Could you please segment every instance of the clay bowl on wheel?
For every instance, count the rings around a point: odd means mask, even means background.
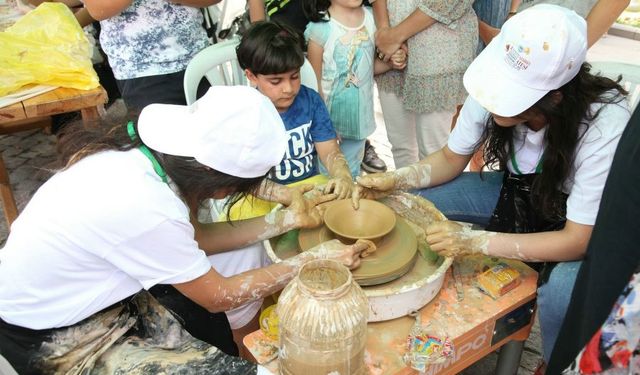
[[[361,199],[359,209],[355,210],[352,206],[351,199],[336,201],[330,204],[324,214],[325,225],[337,236],[347,242],[354,242],[359,239],[365,239],[375,242],[392,231],[396,224],[396,215],[394,211],[383,204],[373,200]]]

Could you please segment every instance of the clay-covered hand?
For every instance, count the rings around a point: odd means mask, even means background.
[[[487,254],[489,238],[492,233],[482,230],[471,230],[471,224],[451,221],[443,221],[432,224],[427,227],[427,235],[426,239],[432,250],[443,256],[452,257],[474,254]]]
[[[279,203],[285,206],[291,205],[293,192],[296,190],[303,194],[314,189],[314,184],[303,184],[295,186],[287,186],[276,183],[270,180],[264,179],[256,195],[259,198],[271,202]]]
[[[350,197],[355,186],[353,181],[350,176],[342,176],[340,177],[335,177],[330,179],[325,186],[324,191],[325,194],[335,194],[337,199],[344,199]]]
[[[351,269],[355,269],[359,266],[361,261],[360,258],[361,252],[370,247],[365,243],[357,243],[350,245],[344,244],[336,239],[335,239],[321,243],[307,251],[313,253],[316,257],[324,259],[331,259],[336,260]]]
[[[431,180],[431,165],[418,163],[390,172],[367,175],[357,178],[357,186],[352,195],[352,202],[355,209],[359,208],[359,198],[377,199],[385,196],[396,190],[402,190],[427,187]]]
[[[396,190],[396,176],[394,172],[386,172],[384,173],[378,173],[368,174],[364,176],[360,176],[356,178],[357,183],[352,195],[352,204],[355,210],[359,208],[359,200],[363,198],[370,199],[378,199],[386,196]]]
[[[292,189],[291,193],[291,203],[287,208],[283,210],[284,215],[281,215],[282,219],[282,223],[275,223],[278,225],[283,225],[288,228],[313,228],[323,224],[323,214],[324,208],[322,204],[335,199],[335,194],[315,195],[311,195],[307,197],[303,195],[302,191],[296,189]]]
[[[325,186],[324,191],[325,194],[332,193],[336,195],[338,199],[344,199],[350,197],[354,184],[348,164],[337,143],[333,142],[329,151],[323,161],[329,173],[331,178]]]

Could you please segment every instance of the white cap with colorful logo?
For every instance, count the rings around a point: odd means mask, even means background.
[[[502,117],[510,117],[520,114],[532,106],[550,91],[560,88],[576,76],[586,58],[587,44],[587,36],[586,21],[573,11],[563,7],[547,4],[539,4],[511,17],[503,26],[500,32],[470,65],[464,75],[463,82],[468,93],[488,111]]]
[[[288,143],[288,138],[281,117],[269,99],[255,89],[244,86],[212,86],[205,95],[190,106],[163,104],[151,104],[143,109],[138,120],[138,132],[141,139],[148,147],[162,153],[179,156],[192,157],[202,164],[224,173],[243,178],[254,178],[263,176],[284,158]]]

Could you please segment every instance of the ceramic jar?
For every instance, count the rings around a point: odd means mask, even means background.
[[[278,301],[277,312],[279,318],[280,348],[279,361],[281,374],[294,375],[365,374],[364,352],[366,340],[367,318],[369,313],[368,300],[360,287],[353,279],[349,270],[338,262],[331,260],[314,260],[304,264],[296,277],[283,291]]]

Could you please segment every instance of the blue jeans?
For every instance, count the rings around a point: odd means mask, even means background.
[[[560,262],[554,268],[547,282],[538,288],[538,294],[537,298],[538,308],[538,315],[542,337],[543,349],[543,359],[548,363],[566,313],[578,272],[583,261],[572,261],[570,262]]]
[[[434,187],[414,191],[414,193],[419,195],[434,203],[437,208],[448,218],[452,220],[467,222],[486,226],[496,206],[499,196],[502,183],[502,178],[503,174],[500,172],[484,172],[481,179],[479,172],[464,172],[459,176],[450,182]]]
[[[448,218],[452,220],[468,222],[485,226],[487,225],[498,200],[502,183],[502,172],[484,172],[481,179],[478,172],[465,172],[453,180],[439,186],[413,191],[417,194],[429,200]],[[553,270],[547,283],[538,288],[538,300],[539,320],[542,334],[544,359],[548,362],[568,306],[577,274],[580,267],[581,261],[561,262]]]
[[[364,152],[366,139],[359,140],[351,139],[341,139],[340,144],[340,148],[348,164],[352,177],[354,178],[360,175],[361,164],[364,156]],[[319,171],[324,175],[329,175],[324,165],[320,161],[319,166]]]

